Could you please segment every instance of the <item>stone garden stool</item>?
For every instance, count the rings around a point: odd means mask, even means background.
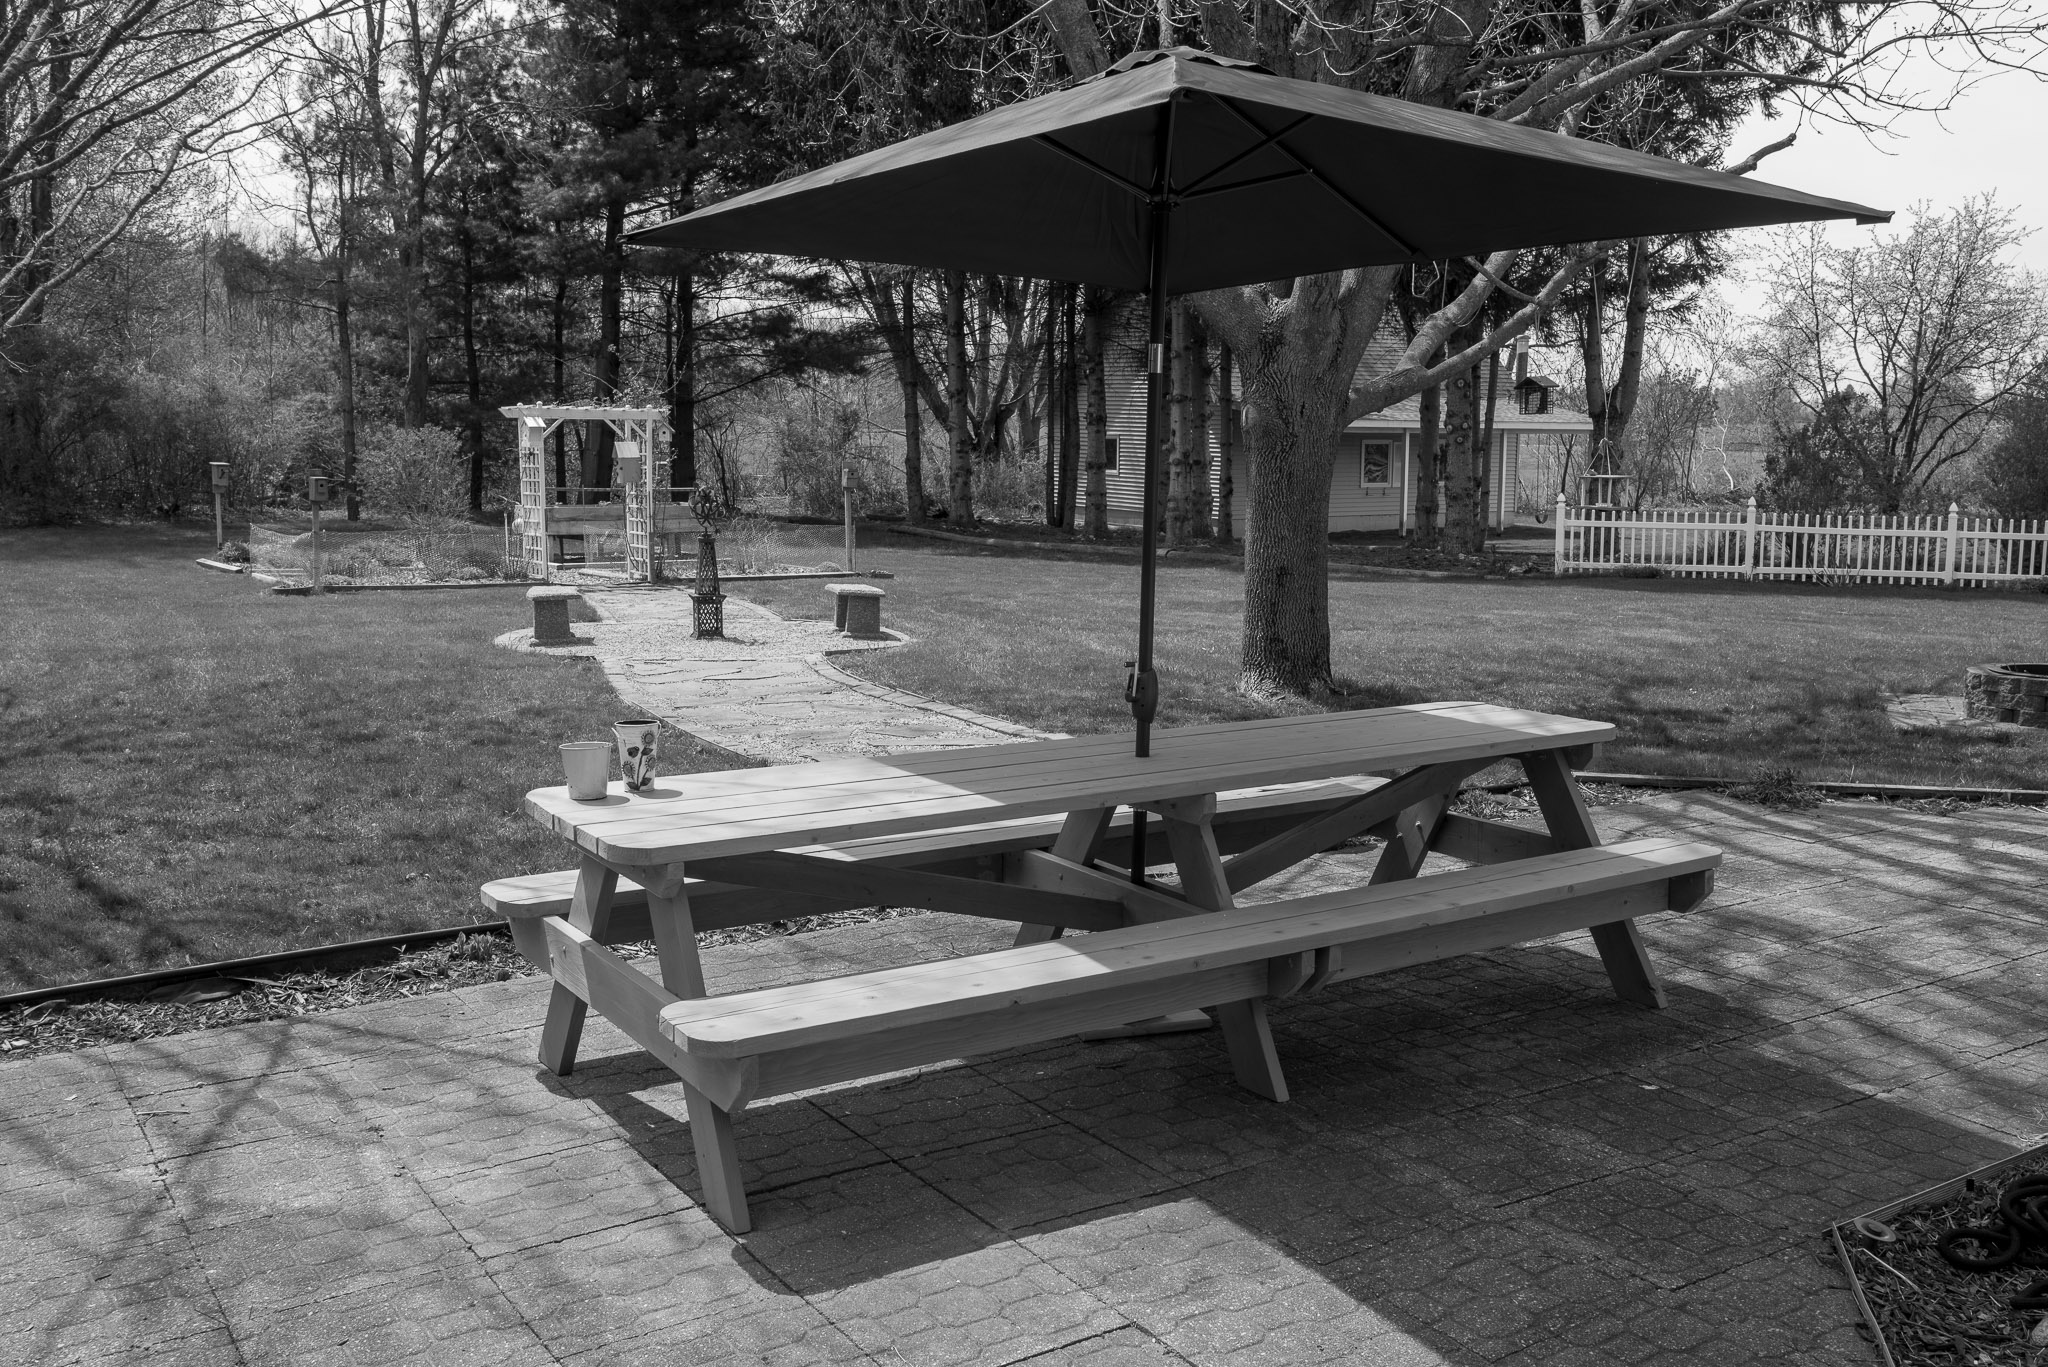
[[[881,612],[885,591],[869,585],[836,583],[826,585],[835,598],[834,620],[836,629],[851,637],[862,639],[882,639]]]
[[[533,644],[539,646],[564,646],[582,643],[570,630],[570,604],[581,597],[575,588],[563,586],[537,586],[529,590],[527,596],[533,611]]]

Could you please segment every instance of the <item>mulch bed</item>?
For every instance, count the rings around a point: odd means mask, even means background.
[[[2048,1362],[2048,1330],[2038,1344],[2031,1339],[2037,1327],[2048,1322],[2041,1310],[2013,1310],[2009,1300],[2048,1276],[2048,1243],[2031,1243],[2010,1265],[1985,1273],[1954,1268],[1939,1252],[1939,1239],[1951,1229],[2003,1227],[1998,1197],[2017,1178],[2048,1175],[2048,1154],[2036,1149],[2010,1166],[1937,1189],[1930,1199],[1878,1215],[1894,1237],[1888,1242],[1861,1236],[1853,1221],[1837,1227],[1841,1247],[1883,1339],[1883,1349],[1897,1367],[2036,1367]]]
[[[139,985],[0,1009],[0,1061],[182,1034],[224,1026],[307,1015],[381,1001],[432,994],[538,974],[514,949],[508,934],[479,933],[413,950],[355,951],[330,960],[255,969],[229,976],[177,980],[152,988]],[[921,913],[913,909],[872,907],[708,932],[699,935],[701,946],[772,938]],[[655,946],[650,942],[615,947],[627,959],[653,956]]]

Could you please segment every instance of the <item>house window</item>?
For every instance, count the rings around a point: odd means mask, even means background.
[[[1361,486],[1382,486],[1390,484],[1393,465],[1393,440],[1383,437],[1373,437],[1360,440]]]
[[[1106,436],[1104,440],[1104,470],[1113,472],[1118,470],[1119,449],[1119,438],[1115,436]]]

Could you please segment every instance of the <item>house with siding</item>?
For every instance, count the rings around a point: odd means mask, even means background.
[[[1420,398],[1410,397],[1385,410],[1359,417],[1341,434],[1330,490],[1329,531],[1413,532],[1417,485],[1422,476]],[[1582,451],[1592,423],[1585,413],[1561,411],[1555,403],[1556,384],[1541,376],[1516,375],[1521,363],[1502,369],[1495,400],[1487,525],[1500,530],[1515,521],[1521,464],[1543,446],[1576,436]],[[1136,523],[1142,510],[1142,455],[1145,429],[1144,338],[1142,327],[1125,320],[1106,343],[1104,360],[1107,407],[1107,504],[1112,523]],[[1233,537],[1244,535],[1249,485],[1242,442],[1236,443],[1228,471],[1224,469],[1222,413],[1211,412],[1211,492],[1220,507],[1226,474],[1230,480]],[[1397,361],[1403,342],[1383,335],[1368,350],[1359,367],[1362,375],[1383,373]],[[1074,525],[1079,524],[1086,479],[1076,479]]]

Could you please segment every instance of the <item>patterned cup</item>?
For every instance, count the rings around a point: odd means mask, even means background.
[[[609,742],[564,742],[559,747],[569,794],[572,799],[587,801],[602,799],[607,795],[611,753],[614,748]]]
[[[645,718],[616,722],[614,727],[622,774],[627,790],[636,792],[643,790],[653,782],[658,751],[659,721]]]

